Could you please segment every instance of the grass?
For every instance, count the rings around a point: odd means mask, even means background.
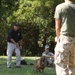
[[[37,74],[33,65],[22,65],[22,68],[16,68],[14,62],[15,64],[15,57],[11,58],[13,59],[12,64],[12,68],[10,69],[6,67],[7,57],[5,56],[0,56],[0,75],[43,75],[41,74]],[[45,70],[45,71],[44,75],[56,75],[55,72],[55,68],[54,67],[48,68],[50,67],[46,67]],[[37,58],[38,57],[24,57],[28,64],[33,63],[34,63]]]

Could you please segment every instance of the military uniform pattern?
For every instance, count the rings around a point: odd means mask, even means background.
[[[75,63],[74,59],[75,61],[75,37],[66,36],[62,35],[60,35],[60,37],[55,48],[55,62],[54,62],[56,66],[56,71],[57,75],[75,75],[74,70],[75,66],[74,61]]]

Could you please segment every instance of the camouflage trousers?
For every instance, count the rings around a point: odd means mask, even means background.
[[[62,35],[60,35],[60,37],[55,48],[55,62],[54,62],[56,66],[56,75],[75,75],[74,71],[75,69],[75,60],[74,62],[75,58],[75,37],[66,36]]]

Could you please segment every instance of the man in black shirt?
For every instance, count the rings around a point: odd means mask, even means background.
[[[15,51],[17,59],[16,57],[16,67],[19,68],[20,67],[21,57],[20,53],[20,49],[22,49],[22,37],[21,33],[19,29],[19,24],[17,23],[16,22],[11,30],[9,30],[7,40],[8,44],[7,45],[7,57],[8,55],[7,62],[7,67],[10,68],[11,66],[12,55],[14,51]],[[18,43],[18,42],[20,41],[20,47]]]

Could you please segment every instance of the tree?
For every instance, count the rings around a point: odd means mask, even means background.
[[[7,34],[8,30],[12,27],[12,23],[15,22],[19,22],[21,27],[21,30],[23,34],[24,47],[22,51],[22,55],[41,55],[42,51],[43,51],[44,47],[46,44],[50,44],[51,39],[53,42],[54,40],[55,35],[54,22],[54,18],[53,18],[56,5],[63,1],[64,0],[56,0],[58,1],[54,0],[0,0],[1,2],[0,8],[2,9],[0,9],[1,13],[0,11],[1,15],[0,13],[1,18],[0,19],[1,19],[0,26],[0,48],[4,50],[6,50],[6,42]],[[1,54],[2,54],[5,52],[1,50]]]

